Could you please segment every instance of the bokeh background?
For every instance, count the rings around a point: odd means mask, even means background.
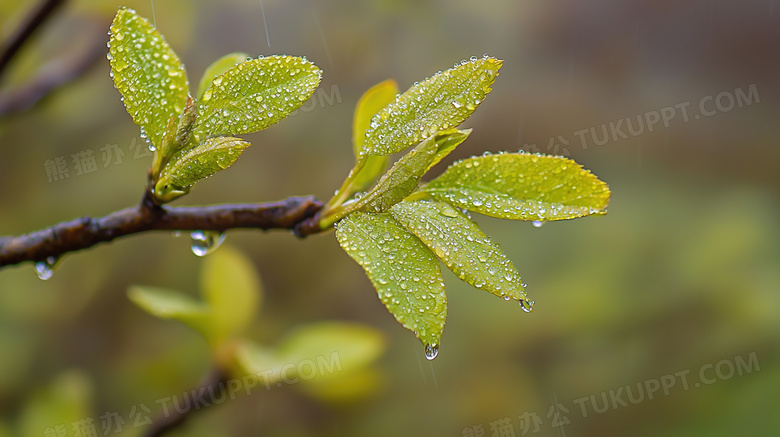
[[[199,183],[178,205],[268,201],[308,193],[327,200],[352,166],[351,119],[355,103],[368,86],[395,77],[402,89],[461,60],[486,53],[506,60],[491,94],[465,125],[475,131],[452,157],[519,149],[569,155],[608,182],[613,192],[608,215],[531,227],[531,223],[476,218],[485,232],[498,240],[520,271],[537,306],[532,314],[467,285],[445,271],[450,312],[438,358],[429,364],[418,341],[386,312],[361,269],[341,251],[331,232],[299,240],[285,232],[230,231],[225,242],[249,255],[263,279],[266,300],[250,336],[269,345],[300,324],[326,320],[356,321],[378,329],[385,337],[386,351],[374,365],[381,380],[356,397],[311,397],[299,384],[258,392],[198,413],[171,435],[190,436],[606,436],[673,436],[780,435],[780,366],[780,172],[780,106],[780,2],[761,0],[436,1],[384,0],[369,3],[343,0],[115,1],[73,0],[24,48],[0,82],[2,100],[44,75],[57,73],[102,52],[85,71],[29,108],[6,108],[0,123],[0,235],[20,234],[84,215],[100,216],[140,200],[150,159],[112,84],[104,54],[108,25],[120,3],[155,21],[185,64],[192,84],[210,62],[229,52],[304,55],[324,69],[323,83],[306,109],[263,132],[245,136],[254,144],[231,170]],[[190,253],[188,238],[159,233],[136,236],[63,258],[50,281],[39,281],[29,264],[0,270],[0,435],[31,435],[54,404],[72,436],[69,419],[118,412],[127,422],[131,407],[144,403],[158,414],[156,400],[195,388],[211,365],[207,343],[181,324],[154,319],[128,301],[126,289],[137,283],[195,292],[201,259]],[[674,119],[636,134],[585,147],[576,132],[616,121],[679,105]],[[645,386],[677,372],[676,386],[635,403],[612,404],[600,415],[592,410],[622,386]],[[4,41],[38,2],[0,1],[0,35]],[[716,114],[703,117],[698,102],[726,93],[734,97],[752,91],[749,104],[716,110],[713,98],[704,106]],[[91,149],[97,159],[97,171],[79,175],[70,155]],[[63,156],[70,177],[49,181],[44,162]],[[102,147],[116,143],[125,156],[104,162]],[[144,430],[126,424],[122,435],[139,435]]]

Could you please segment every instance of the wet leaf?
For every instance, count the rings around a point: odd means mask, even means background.
[[[353,121],[353,148],[356,159],[360,159],[366,131],[373,116],[390,103],[394,101],[396,96],[399,92],[397,83],[393,80],[386,80],[368,89],[359,100],[355,110]],[[361,170],[353,181],[354,189],[359,190],[370,183],[386,169],[388,157],[383,156],[368,156]]]
[[[185,107],[178,119],[175,116],[170,118],[164,135],[161,141],[161,145],[154,153],[152,172],[158,176],[167,163],[175,153],[187,148],[191,148],[190,143],[192,127],[197,115],[197,108],[195,100],[188,96],[186,102]]]
[[[223,74],[238,64],[247,61],[249,54],[237,52],[235,53],[228,54],[213,62],[205,71],[199,84],[197,98],[200,99],[205,91],[211,86],[213,80],[217,77]]]
[[[206,140],[194,148],[177,152],[163,170],[156,184],[154,193],[161,202],[168,202],[187,193],[193,184],[233,165],[240,155],[250,144],[238,138],[228,137],[213,137]]]
[[[429,249],[416,237],[407,231],[387,213],[379,214],[356,212],[338,222],[336,232],[339,243],[349,256],[361,265],[377,291],[379,298],[398,321],[405,327],[413,332],[424,344],[439,345],[446,316],[446,297],[442,278],[438,262]]]
[[[521,277],[513,264],[502,251],[499,245],[486,236],[473,222],[457,209],[444,202],[422,200],[422,201],[401,202],[390,209],[392,216],[431,249],[459,278],[475,287],[489,292],[495,295],[516,300],[527,300],[523,289]]]
[[[418,186],[420,179],[424,174],[436,161],[446,155],[469,136],[471,130],[460,131],[455,129],[451,129],[433,135],[425,140],[397,161],[389,171],[377,182],[376,186],[357,202],[354,209],[372,212],[380,212],[385,211],[411,194]]]
[[[110,28],[109,49],[109,58],[114,82],[124,99],[124,104],[135,123],[141,127],[143,133],[155,148],[159,148],[170,118],[181,113],[186,102],[188,87],[185,70],[179,59],[158,31],[145,19],[137,15],[132,9],[120,8],[115,17]]]
[[[562,157],[520,153],[509,153],[469,158],[452,165],[441,175],[426,185],[423,189],[435,198],[472,211],[499,218],[546,221],[567,219],[596,214],[605,214],[611,193],[607,185],[590,172],[572,160]]]
[[[260,279],[251,261],[243,254],[226,245],[206,257],[201,272],[201,288],[204,299],[211,311],[212,318],[211,323],[212,341],[218,343],[245,331],[254,319],[257,313],[262,293]]]
[[[498,74],[502,61],[491,57],[474,58],[416,84],[374,116],[366,133],[362,154],[383,156],[398,152],[421,141],[439,131],[458,126],[469,117],[491,89],[492,84]]]
[[[205,90],[200,101],[199,114],[194,133],[201,141],[211,135],[241,134],[262,130],[279,121],[300,107],[312,94],[320,82],[321,70],[305,59],[291,56],[273,56],[239,63],[222,75],[215,78],[209,88]]]
[[[209,310],[206,305],[190,296],[180,292],[156,287],[142,286],[131,286],[128,292],[128,296],[135,304],[148,313],[159,318],[177,320],[189,326],[208,338],[211,327]]]

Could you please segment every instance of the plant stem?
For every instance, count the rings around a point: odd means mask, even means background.
[[[295,229],[296,235],[303,236],[319,232],[319,228],[310,226],[301,228],[297,225],[314,216],[323,205],[312,197],[292,197],[282,201],[258,204],[215,205],[194,207],[171,207],[154,205],[147,193],[140,204],[99,218],[84,217],[55,225],[45,229],[19,236],[0,237],[0,268],[28,261],[44,261],[51,257],[55,259],[67,253],[85,249],[125,236],[150,231],[190,231],[199,230],[222,231],[238,228],[271,229]]]

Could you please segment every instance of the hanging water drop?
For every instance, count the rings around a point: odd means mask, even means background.
[[[426,344],[425,347],[425,356],[428,361],[432,360],[436,358],[438,354],[438,350],[439,346],[437,345]]]
[[[53,270],[54,266],[57,261],[57,258],[50,256],[44,261],[35,262],[34,269],[39,279],[44,280],[50,279],[53,275]]]
[[[525,299],[520,299],[519,302],[520,306],[524,312],[529,313],[533,312],[533,309],[534,301],[530,301]]]
[[[225,238],[225,234],[220,232],[208,231],[194,231],[190,234],[192,241],[191,249],[194,254],[201,257],[208,255],[217,249],[223,242]]]
[[[535,220],[533,222],[532,220],[532,225],[537,228],[538,228],[542,227],[544,223],[543,221]]]

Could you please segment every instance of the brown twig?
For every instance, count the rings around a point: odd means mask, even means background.
[[[60,7],[68,0],[43,0],[35,9],[26,20],[9,38],[3,46],[0,56],[0,76],[1,78],[7,66],[23,46],[30,38],[47,20]]]
[[[236,228],[275,229],[295,230],[296,235],[301,236],[320,232],[319,228],[308,226],[301,230],[297,225],[316,215],[323,205],[312,197],[293,197],[277,202],[258,204],[219,205],[196,207],[179,207],[155,206],[146,195],[138,206],[121,210],[100,218],[83,217],[24,235],[9,237],[0,237],[0,268],[28,261],[44,261],[52,257],[56,259],[64,254],[84,249],[128,235],[155,230],[172,231],[192,231],[196,230],[223,231]]]
[[[0,118],[27,110],[56,90],[80,77],[99,62],[105,52],[105,47],[99,43],[93,43],[91,47],[77,57],[64,57],[51,61],[42,67],[35,78],[29,83],[20,88],[9,91],[0,96]]]
[[[206,381],[198,387],[198,391],[194,390],[191,393],[197,393],[197,396],[187,403],[187,407],[181,411],[177,410],[169,411],[154,420],[144,434],[144,437],[158,437],[182,425],[194,412],[199,410],[198,406],[203,405],[207,408],[211,405],[206,396],[207,391],[213,397],[219,398],[223,396],[226,390],[225,385],[227,381],[227,374],[216,367],[209,375]]]

